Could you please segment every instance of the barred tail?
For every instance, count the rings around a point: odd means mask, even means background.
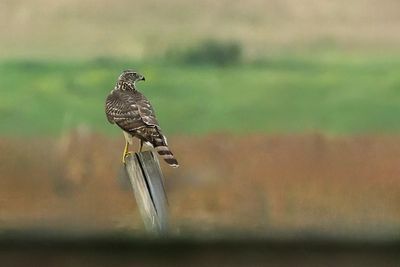
[[[163,136],[160,132],[159,135],[153,139],[153,145],[158,154],[164,159],[166,163],[175,168],[180,166],[179,165],[178,162],[171,151],[170,150],[167,144],[165,136]]]

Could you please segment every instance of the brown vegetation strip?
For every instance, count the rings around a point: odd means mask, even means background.
[[[174,170],[161,162],[165,175],[173,229],[184,232],[188,229],[209,232],[222,229],[269,233],[276,231],[302,232],[374,234],[393,231],[400,228],[400,136],[360,136],[332,138],[316,134],[285,136],[260,135],[238,136],[220,134],[201,137],[173,137],[168,140],[182,167]],[[120,174],[120,156],[123,146],[123,138],[111,138],[95,134],[81,133],[77,131],[58,139],[37,139],[24,140],[0,138],[0,229],[37,226],[44,227],[79,227],[83,229],[143,229],[129,185]]]

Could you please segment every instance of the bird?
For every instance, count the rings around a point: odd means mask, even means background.
[[[166,137],[163,133],[157,120],[154,109],[148,99],[142,93],[137,90],[137,83],[141,81],[145,81],[145,77],[135,70],[129,69],[123,71],[118,78],[114,88],[107,97],[105,103],[105,111],[107,119],[111,124],[115,124],[122,129],[125,139],[125,147],[123,151],[122,160],[123,164],[126,163],[125,158],[133,152],[129,152],[129,145],[133,145],[133,138],[140,139],[140,145],[139,152],[141,152],[144,143],[154,149],[165,162],[172,167],[178,167],[179,165],[174,155],[169,148]]]

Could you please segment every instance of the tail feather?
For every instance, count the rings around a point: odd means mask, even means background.
[[[158,136],[154,137],[153,141],[153,145],[158,154],[164,159],[164,161],[172,167],[179,167],[178,161],[176,159],[173,154],[170,150],[167,144],[166,138],[162,134],[158,132]]]

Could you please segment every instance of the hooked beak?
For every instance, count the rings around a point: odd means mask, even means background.
[[[145,77],[143,76],[142,75],[139,79],[139,80],[144,81],[145,81]]]

